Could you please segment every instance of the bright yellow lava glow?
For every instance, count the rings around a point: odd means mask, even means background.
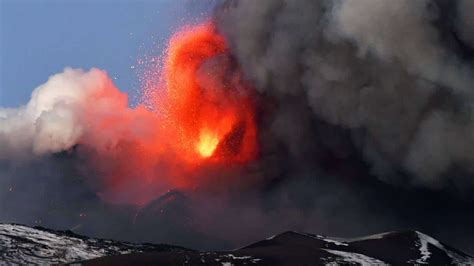
[[[219,142],[219,141],[218,137],[212,134],[208,133],[201,133],[200,135],[199,142],[197,146],[198,151],[201,156],[206,158],[211,156],[214,152]]]

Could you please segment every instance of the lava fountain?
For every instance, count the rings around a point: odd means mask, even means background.
[[[121,99],[113,108],[104,108],[106,115],[100,115],[91,107],[86,108],[90,112],[88,124],[93,126],[91,137],[97,139],[86,143],[100,143],[103,145],[92,145],[96,151],[92,163],[98,167],[98,172],[106,177],[99,195],[104,199],[111,202],[145,203],[172,189],[193,190],[206,187],[213,184],[228,184],[232,186],[233,181],[224,179],[230,175],[224,171],[235,171],[257,156],[257,129],[254,114],[254,90],[245,82],[237,65],[230,54],[224,38],[217,33],[212,23],[205,23],[200,25],[187,27],[173,35],[161,60],[162,66],[148,73],[159,73],[158,76],[145,74],[142,78],[146,84],[156,84],[152,86],[145,86],[143,102],[135,109],[126,108],[126,96],[105,97]],[[112,106],[108,104],[100,104],[95,98],[96,106]],[[111,86],[111,82],[105,82]]]
[[[161,122],[168,134],[172,148],[177,155],[187,162],[200,162],[207,160],[226,162],[245,162],[254,157],[256,152],[256,130],[251,92],[243,80],[240,72],[230,57],[224,38],[218,34],[210,22],[200,25],[188,27],[176,33],[170,40],[164,60],[162,75],[162,93],[155,94],[154,105],[163,118]]]

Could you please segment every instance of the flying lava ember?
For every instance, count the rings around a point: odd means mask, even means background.
[[[105,140],[96,140],[91,142],[106,143],[93,161],[106,178],[100,195],[108,201],[144,203],[160,195],[170,189],[188,190],[203,186],[213,181],[206,180],[207,174],[195,174],[206,168],[243,165],[257,155],[256,129],[252,91],[242,78],[242,74],[229,54],[224,38],[218,34],[211,23],[205,23],[200,25],[187,27],[173,35],[163,56],[157,75],[144,75],[145,82],[154,86],[144,86],[144,102],[134,109],[112,107],[108,104],[106,115],[99,115],[97,110],[88,110],[91,114],[87,116],[94,128],[92,138],[105,138]],[[106,95],[106,100],[127,97],[109,95],[120,93],[112,90],[93,97],[98,107],[102,95]],[[110,145],[111,139],[118,132],[126,132],[116,137],[115,145]],[[125,111],[111,114],[111,109]],[[94,145],[95,150],[101,145]]]

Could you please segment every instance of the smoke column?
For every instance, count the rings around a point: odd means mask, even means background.
[[[462,55],[473,49],[469,42],[471,21],[465,14],[471,9],[465,1],[459,1],[449,7],[442,1],[345,1],[289,2],[281,1],[261,1],[257,3],[244,0],[227,2],[218,15],[220,29],[229,41],[233,53],[237,58],[248,78],[254,82],[259,91],[281,99],[297,96],[311,109],[314,116],[331,124],[349,129],[358,149],[372,165],[372,173],[390,183],[406,183],[400,176],[399,172],[409,175],[411,184],[432,187],[438,187],[451,182],[472,183],[472,179],[458,180],[449,172],[453,167],[473,174],[474,153],[472,104],[474,75],[471,60]],[[455,18],[450,18],[442,11],[455,13]]]

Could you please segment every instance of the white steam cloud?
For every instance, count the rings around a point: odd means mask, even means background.
[[[0,108],[0,155],[0,159],[28,158],[32,156],[38,156],[67,150],[77,144],[87,127],[83,115],[89,106],[95,108],[100,102],[100,96],[108,90],[116,90],[104,71],[96,69],[86,71],[66,68],[64,72],[51,76],[47,82],[34,90],[29,101],[26,105],[16,108]]]

